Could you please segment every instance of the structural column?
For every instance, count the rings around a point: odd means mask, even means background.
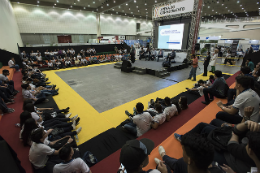
[[[101,32],[100,21],[100,13],[98,13],[96,14],[97,28],[97,38],[101,36]]]

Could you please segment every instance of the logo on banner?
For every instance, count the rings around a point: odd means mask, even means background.
[[[157,18],[166,16],[171,15],[173,15],[185,13],[193,11],[194,1],[195,0],[185,0],[178,2],[174,3],[170,3],[157,7],[154,8],[154,13],[153,18]]]

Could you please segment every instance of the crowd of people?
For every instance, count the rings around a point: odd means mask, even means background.
[[[89,48],[86,50],[82,49],[80,52],[76,53],[74,49],[72,48],[65,51],[65,49],[59,49],[49,52],[47,49],[44,53],[45,60],[44,61],[38,49],[34,54],[33,50],[30,54],[28,54],[24,51],[21,53],[23,61],[23,64],[29,66],[39,66],[46,65],[48,68],[53,69],[59,69],[71,67],[76,66],[76,67],[81,66],[85,66],[93,64],[97,64],[107,62],[116,62],[120,61],[125,58],[129,57],[130,55],[127,51],[127,50],[122,51],[121,49],[117,50],[116,51],[117,54],[110,54],[96,55],[96,51],[95,48]],[[18,68],[19,70],[19,65],[18,67],[13,64],[15,63],[9,65],[13,68]],[[37,62],[37,64],[34,63]]]

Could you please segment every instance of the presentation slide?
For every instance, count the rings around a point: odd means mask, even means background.
[[[172,24],[174,25],[169,25],[159,26],[158,35],[158,48],[161,49],[173,49],[178,50],[182,49],[182,44],[184,28],[184,24]]]

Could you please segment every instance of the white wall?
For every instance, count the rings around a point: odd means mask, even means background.
[[[77,11],[58,8],[53,8],[41,6],[38,7],[33,5],[21,4],[13,3],[15,16],[21,33],[49,33],[56,34],[54,33],[75,34],[97,34],[97,28],[96,13],[89,12],[83,11]],[[101,18],[100,22],[101,28],[101,34],[118,35],[136,35],[136,22],[141,23],[140,28],[151,28],[152,30],[152,25],[151,21],[139,20],[133,18],[125,17],[117,15],[113,15],[101,14]]]
[[[18,27],[16,21],[15,17],[13,13],[13,9],[11,3],[8,1],[10,0],[0,0],[0,48],[9,51],[9,52],[18,53],[18,49],[17,44],[18,42],[19,46],[23,46],[23,45]]]

